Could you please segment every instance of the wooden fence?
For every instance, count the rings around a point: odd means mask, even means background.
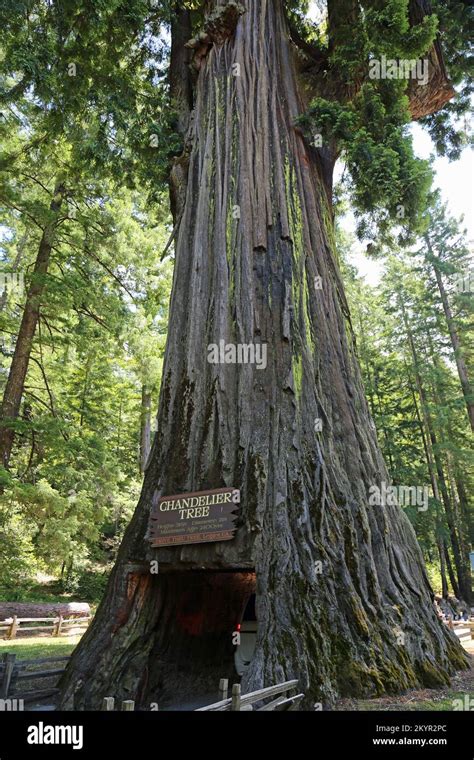
[[[12,617],[0,622],[0,636],[5,639],[14,639],[18,634],[28,632],[31,636],[37,632],[50,631],[52,636],[58,636],[68,634],[72,628],[79,628],[85,630],[90,622],[92,616],[85,616],[73,618],[64,618],[60,613],[57,617],[51,618],[20,618],[15,615]],[[30,624],[25,627],[24,623]]]
[[[457,635],[461,642],[466,642],[474,639],[474,620],[469,620],[467,621],[461,620],[457,621],[448,621],[448,627]]]
[[[290,710],[300,703],[304,696],[302,692],[289,697],[290,692],[297,690],[298,680],[291,680],[245,694],[241,694],[241,684],[234,684],[232,687],[232,696],[229,698],[225,698],[215,703],[199,708],[195,711],[283,711]],[[227,693],[227,679],[222,679],[219,687],[221,692]],[[270,702],[264,702],[264,700],[272,698]]]
[[[289,697],[289,692],[296,691],[298,684],[298,680],[292,680],[246,694],[241,694],[241,684],[232,685],[232,696],[227,699],[228,687],[228,679],[221,679],[219,686],[219,695],[223,697],[220,701],[197,709],[196,711],[280,711],[291,710],[300,703],[304,696],[302,692]],[[115,711],[115,697],[103,697],[102,711]],[[136,703],[132,700],[124,700],[121,704],[121,711],[134,711]],[[266,699],[272,700],[265,703]],[[155,711],[159,708],[156,706]]]
[[[64,671],[70,655],[57,657],[27,660],[17,660],[15,654],[6,652],[0,660],[0,699],[20,698],[25,701],[29,701],[42,698],[56,694],[58,690],[56,686],[59,677]],[[54,679],[53,683],[48,684],[45,688],[38,688],[39,682]],[[28,690],[26,686],[29,682],[33,682],[34,688]],[[37,669],[39,665],[42,669]],[[61,662],[62,666],[58,667]]]

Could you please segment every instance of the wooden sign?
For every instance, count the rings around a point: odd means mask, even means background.
[[[229,540],[233,538],[236,529],[234,524],[236,520],[240,502],[240,491],[233,488],[221,488],[213,490],[161,497],[152,508],[149,526],[149,538],[153,547],[171,546]]]

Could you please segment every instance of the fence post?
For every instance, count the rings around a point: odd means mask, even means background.
[[[135,707],[135,702],[132,700],[125,700],[123,701],[122,702],[122,711],[134,711]]]
[[[102,711],[113,711],[114,709],[114,701],[115,703],[114,697],[104,697],[102,703]]]
[[[16,655],[11,653],[6,653],[3,657],[4,670],[3,671],[3,680],[0,689],[0,696],[7,699],[9,690],[15,664]]]
[[[241,711],[241,684],[234,684],[232,687],[232,698],[231,711]]]
[[[12,621],[8,635],[8,639],[14,639],[16,636],[17,630],[19,625],[17,616],[15,614],[12,619]]]
[[[219,695],[222,701],[228,697],[228,679],[222,678],[221,678],[219,682]]]
[[[63,617],[62,613],[59,613],[59,615],[52,632],[52,636],[59,636],[61,631],[61,627],[63,622]]]

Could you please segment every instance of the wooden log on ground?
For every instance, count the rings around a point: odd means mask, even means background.
[[[89,603],[67,602],[41,603],[22,602],[0,602],[0,621],[4,621],[7,618],[11,618],[15,615],[20,618],[56,618],[60,613],[65,617],[82,617],[91,615],[91,609]]]

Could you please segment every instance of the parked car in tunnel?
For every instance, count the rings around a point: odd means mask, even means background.
[[[234,655],[235,668],[238,675],[242,676],[248,668],[254,653],[256,642],[258,621],[257,623],[255,604],[255,594],[252,594],[245,608],[241,621],[237,626],[237,630],[240,635],[240,644],[237,645]]]

